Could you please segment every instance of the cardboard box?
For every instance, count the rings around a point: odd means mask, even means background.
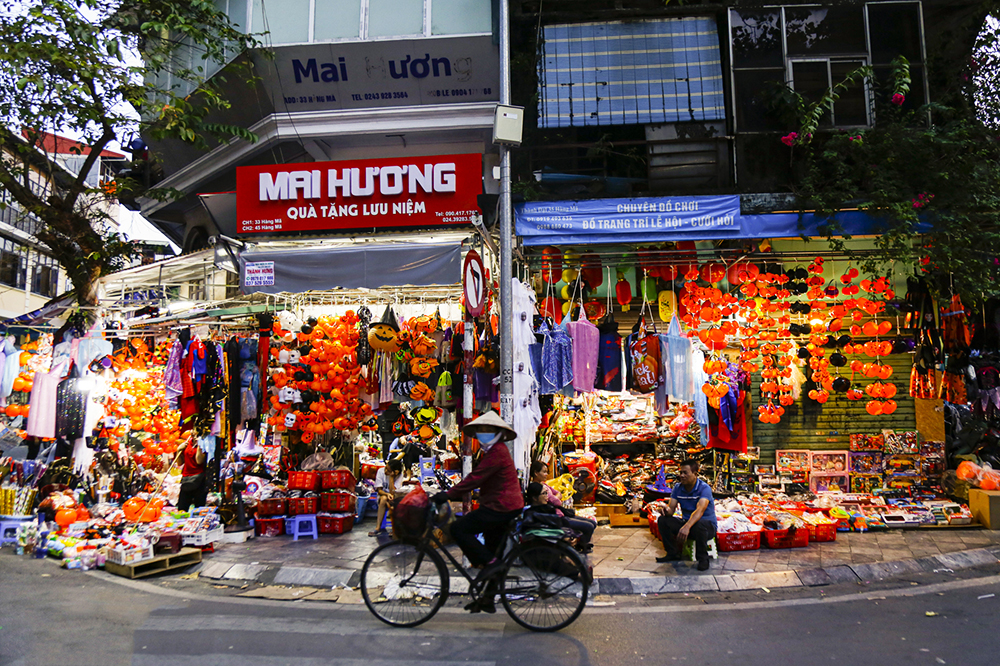
[[[610,516],[614,514],[625,514],[626,510],[626,506],[623,504],[594,504],[595,514],[597,516]]]
[[[616,514],[618,513],[609,515],[611,527],[648,527],[648,519],[640,517],[639,514]]]
[[[988,491],[972,488],[969,492],[969,506],[975,520],[988,529],[995,530],[1000,530],[1000,491]]]

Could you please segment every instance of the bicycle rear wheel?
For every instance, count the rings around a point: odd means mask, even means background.
[[[501,600],[509,615],[521,626],[534,631],[555,631],[570,625],[582,612],[588,596],[590,581],[588,569],[578,553],[564,544],[543,541],[515,550],[508,556],[507,565],[501,585]]]
[[[370,554],[361,571],[361,590],[366,606],[377,618],[390,625],[400,627],[414,627],[428,621],[446,602],[449,589],[449,575],[444,562],[439,554],[429,547],[423,548],[407,543],[393,541],[379,547]]]

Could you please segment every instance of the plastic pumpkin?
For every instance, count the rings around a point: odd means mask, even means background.
[[[982,472],[982,468],[970,461],[962,461],[958,466],[956,473],[959,479],[967,481],[972,481],[978,478]]]
[[[67,508],[57,510],[55,517],[55,521],[61,528],[65,528],[77,521],[77,512],[75,509]]]

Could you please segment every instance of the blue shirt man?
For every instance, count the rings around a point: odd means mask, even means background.
[[[707,543],[716,535],[717,525],[712,492],[707,483],[698,478],[699,463],[694,460],[684,460],[680,466],[678,474],[678,483],[673,490],[667,511],[658,519],[657,524],[666,555],[657,559],[658,564],[681,559],[683,548],[688,538],[695,539],[695,555],[698,571],[706,571],[709,567]],[[679,504],[683,518],[677,518],[674,514]]]

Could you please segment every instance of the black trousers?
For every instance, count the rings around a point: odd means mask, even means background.
[[[661,515],[656,522],[667,556],[673,558],[680,558],[682,554],[676,540],[677,535],[687,521],[673,516]],[[707,542],[716,535],[716,524],[710,520],[702,519],[695,523],[690,529],[688,538],[695,541],[695,557],[698,562],[708,562]]]
[[[582,545],[590,543],[597,524],[590,520],[584,518],[572,517],[566,516],[564,519],[567,525],[572,529],[582,534],[580,541],[580,545]]]
[[[510,522],[519,514],[520,510],[509,512],[500,512],[482,506],[456,519],[452,524],[450,529],[452,537],[473,565],[484,565],[497,556],[503,537]],[[485,545],[476,538],[480,533],[484,536]]]
[[[203,472],[195,476],[182,477],[177,508],[182,511],[187,511],[190,506],[203,507],[207,500],[207,474]]]

